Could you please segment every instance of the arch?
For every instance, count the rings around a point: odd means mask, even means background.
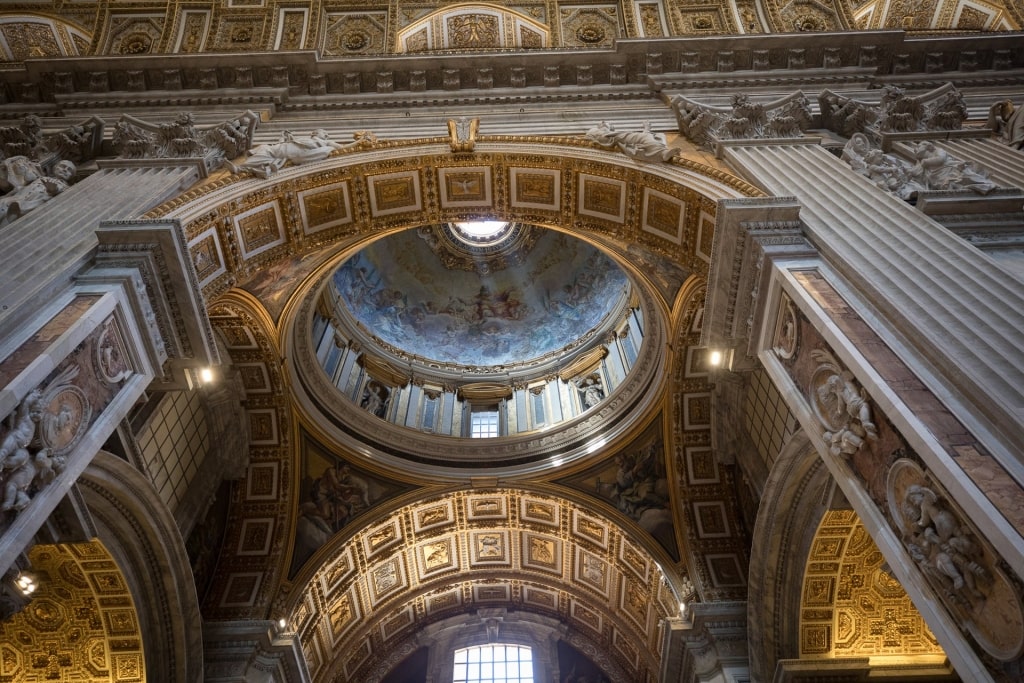
[[[98,536],[122,572],[136,606],[145,654],[145,668],[151,672],[164,672],[162,679],[176,683],[190,683],[202,679],[203,671],[202,621],[188,557],[175,521],[144,474],[116,456],[100,450],[78,480],[82,495],[95,524]]]
[[[800,657],[799,623],[788,615],[799,614],[805,565],[816,530],[828,507],[830,494],[836,483],[803,430],[794,433],[781,450],[766,483],[754,528],[749,569],[748,628],[751,673],[754,680],[771,679],[778,660]]]
[[[416,635],[429,625],[457,616],[499,606],[561,620],[587,651],[609,653],[609,666],[627,674],[616,680],[642,680],[648,673],[656,678],[660,668],[659,637],[661,620],[678,615],[683,579],[663,568],[673,566],[663,550],[631,540],[643,537],[634,525],[608,506],[551,485],[444,490],[409,495],[369,525],[352,525],[353,530],[335,537],[309,561],[292,586],[282,614],[298,636],[313,678],[327,680],[342,673],[347,680],[365,680],[370,668],[393,652],[410,652],[421,644]]]
[[[397,32],[396,53],[427,52],[449,50],[481,50],[546,48],[552,44],[549,27],[523,13],[493,4],[483,3],[463,3],[440,8]]]

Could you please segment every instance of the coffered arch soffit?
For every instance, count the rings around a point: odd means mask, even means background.
[[[92,37],[91,33],[76,23],[45,14],[4,12],[0,12],[0,62],[20,62],[30,59],[73,56],[89,54]]]
[[[559,618],[580,638],[610,655],[611,668],[626,672],[628,680],[655,680],[659,667],[662,620],[679,615],[679,603],[692,598],[692,585],[678,575],[662,569],[673,565],[663,552],[637,544],[638,530],[625,529],[614,510],[588,500],[584,506],[570,490],[537,484],[528,488],[475,489],[408,495],[400,507],[349,534],[340,535],[319,551],[294,582],[280,614],[297,634],[314,680],[331,680],[342,673],[346,680],[364,680],[373,663],[406,646],[426,625],[477,609],[500,606]]]

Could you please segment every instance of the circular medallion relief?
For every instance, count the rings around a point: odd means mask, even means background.
[[[71,450],[80,439],[88,427],[91,414],[91,406],[85,394],[79,387],[72,385],[63,385],[43,398],[45,406],[40,433],[40,437],[46,447],[50,448],[54,456],[61,455]]]

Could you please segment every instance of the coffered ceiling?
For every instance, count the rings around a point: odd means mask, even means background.
[[[621,0],[614,2],[581,4],[572,0],[524,1],[501,7],[484,3],[449,4],[435,0],[359,2],[342,4],[314,0],[298,3],[279,0],[212,0],[205,2],[62,2],[6,3],[0,15],[0,59],[9,62],[56,56],[221,53],[314,50],[323,58],[371,56],[415,52],[560,48],[606,49],[619,39],[880,29],[980,31],[1016,30],[1024,23],[1024,10],[1013,0],[805,0],[720,0],[712,4],[674,0]]]

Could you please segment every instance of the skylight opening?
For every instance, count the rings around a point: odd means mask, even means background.
[[[503,645],[497,644],[458,649],[454,653],[453,683],[534,683],[532,652],[530,647],[517,645]]]
[[[492,238],[500,234],[507,229],[509,224],[505,221],[471,221],[467,222],[457,222],[454,224],[457,230],[470,239],[479,240],[483,240]]]

